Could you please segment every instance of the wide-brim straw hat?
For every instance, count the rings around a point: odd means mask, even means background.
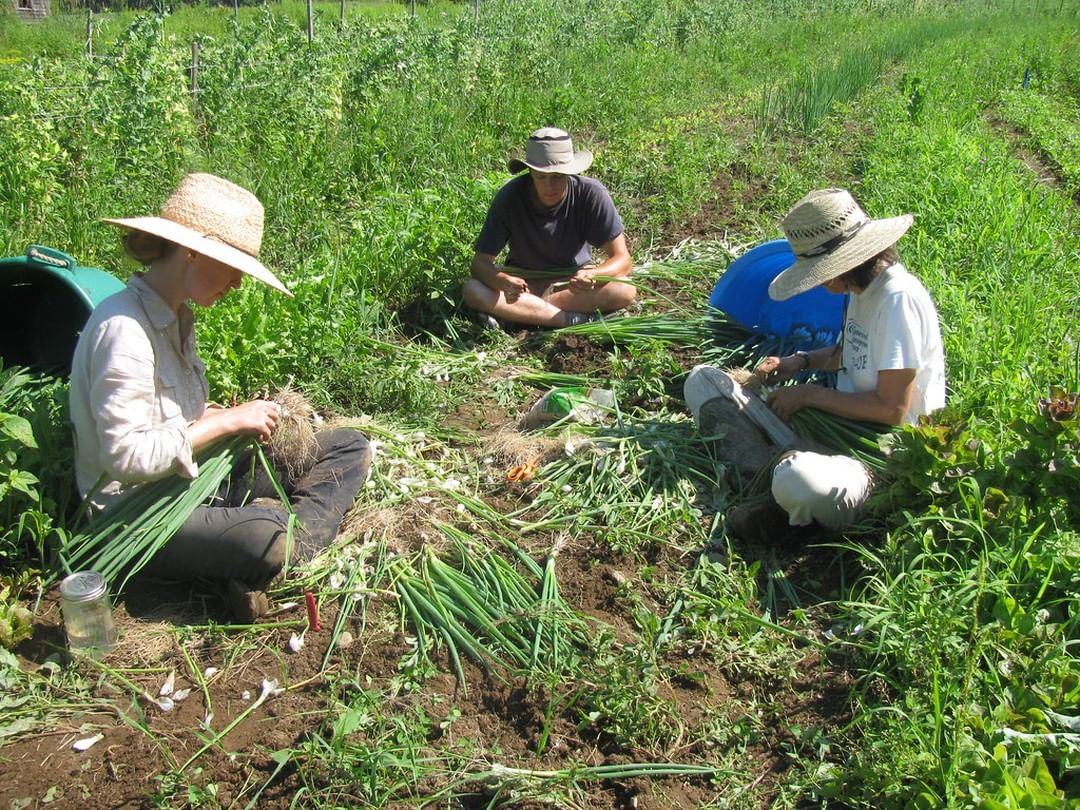
[[[772,299],[782,301],[825,283],[856,267],[896,243],[912,225],[913,218],[910,214],[879,220],[871,219],[847,191],[840,189],[824,189],[810,192],[791,209],[782,221],[781,226],[796,258],[795,263],[774,278],[767,291]]]
[[[561,129],[545,127],[531,133],[526,146],[526,155],[524,159],[511,158],[508,162],[509,173],[516,174],[527,168],[542,172],[575,175],[584,171],[592,164],[593,156],[589,150],[582,149],[575,152],[570,135]]]
[[[183,178],[177,188],[164,204],[159,216],[112,219],[103,219],[108,223],[160,237],[239,270],[291,297],[291,293],[279,279],[257,259],[262,240],[264,213],[263,206],[251,192],[223,178],[208,173],[192,173]]]

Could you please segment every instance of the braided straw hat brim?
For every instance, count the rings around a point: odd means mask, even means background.
[[[292,298],[294,296],[277,277],[256,258],[230,245],[199,233],[185,226],[160,217],[140,217],[120,219],[103,219],[104,222],[133,230],[137,230],[157,236],[235,268]]]
[[[153,235],[195,251],[251,276],[288,296],[292,295],[281,281],[256,258],[260,250],[263,232],[264,210],[256,196],[246,189],[224,178],[212,174],[197,172],[186,175],[163,205],[159,216],[112,219],[104,219],[107,223]]]
[[[829,253],[808,258],[798,258],[794,264],[776,276],[770,284],[768,292],[772,300],[782,301],[814,288],[856,267],[894,244],[906,233],[913,223],[913,218],[909,213],[895,218],[868,221],[850,240]]]

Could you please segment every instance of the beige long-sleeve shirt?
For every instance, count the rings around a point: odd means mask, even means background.
[[[78,340],[72,363],[70,402],[76,449],[76,479],[81,494],[97,507],[104,507],[138,484],[174,474],[194,478],[197,474],[187,427],[206,411],[208,391],[204,365],[195,352],[194,315],[185,304],[175,313],[138,274],[130,279],[126,289],[107,298],[94,309]]]

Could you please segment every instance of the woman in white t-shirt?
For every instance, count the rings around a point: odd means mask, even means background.
[[[787,213],[781,225],[797,260],[770,283],[769,296],[782,301],[819,286],[835,294],[850,294],[840,339],[835,346],[762,360],[755,372],[769,383],[782,383],[799,371],[837,371],[836,389],[807,383],[774,389],[767,400],[775,413],[785,420],[803,408],[812,407],[844,417],[890,425],[909,423],[945,405],[944,354],[936,309],[925,287],[901,265],[895,244],[912,224],[911,214],[873,221],[846,190],[828,189],[810,192]],[[786,526],[818,525],[834,531],[853,523],[870,492],[872,479],[864,466],[848,456],[799,451],[784,456],[772,473],[771,498],[746,504],[728,512],[727,529],[738,537],[775,537]]]

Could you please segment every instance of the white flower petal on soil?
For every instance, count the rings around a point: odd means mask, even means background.
[[[289,649],[294,653],[300,652],[304,646],[304,640],[302,635],[292,634],[288,642]]]
[[[251,694],[249,690],[244,690],[241,694],[241,700],[247,701],[251,699]]]
[[[178,702],[183,700],[190,695],[191,689],[186,688],[184,689],[180,689],[175,691],[172,696],[172,701]]]
[[[332,590],[340,590],[344,582],[344,575],[340,572],[336,571],[329,576],[329,583]]]
[[[295,609],[299,606],[300,603],[293,601],[280,604],[277,609],[277,612],[283,612]]]
[[[207,667],[204,671],[203,675],[204,679],[208,679],[217,673],[219,669],[215,667]]]
[[[459,489],[461,486],[461,482],[457,479],[451,478],[446,480],[441,484],[442,488],[449,491],[453,491]]]
[[[72,749],[78,752],[84,752],[104,738],[103,734],[99,733],[91,737],[85,738],[77,741],[72,745]]]
[[[175,680],[175,670],[171,670],[169,674],[159,690],[159,696],[170,696],[174,690]]]
[[[208,731],[211,727],[210,725],[212,721],[214,716],[213,712],[208,712],[203,719],[200,724],[203,729]]]

